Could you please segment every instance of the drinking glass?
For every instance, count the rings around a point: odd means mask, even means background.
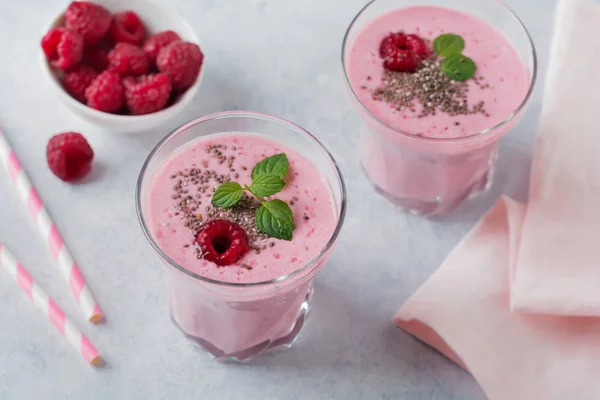
[[[346,190],[340,170],[332,156],[315,137],[297,125],[277,117],[244,111],[234,111],[214,114],[191,121],[165,137],[149,155],[140,172],[136,190],[136,207],[142,230],[164,265],[172,319],[185,335],[197,343],[216,358],[242,361],[273,347],[292,345],[303,326],[311,304],[314,277],[327,261],[335,244],[343,224],[346,207]],[[315,165],[329,185],[332,198],[336,208],[337,226],[332,235],[317,256],[305,265],[288,274],[268,281],[253,283],[233,283],[214,280],[195,274],[172,260],[159,246],[148,226],[148,202],[151,183],[156,173],[173,152],[190,142],[202,137],[221,133],[259,133],[293,149],[304,156]]]
[[[466,199],[482,193],[490,187],[498,155],[498,141],[514,128],[528,107],[537,75],[537,59],[534,45],[528,32],[516,15],[499,0],[373,0],[362,9],[350,24],[343,41],[342,50],[342,62],[346,83],[352,99],[364,123],[361,133],[360,159],[363,168],[376,191],[397,205],[414,213],[427,216],[445,214],[452,211]],[[411,6],[439,6],[459,11],[483,20],[502,33],[513,45],[529,72],[529,88],[519,107],[502,122],[467,137],[447,138],[430,138],[410,133],[389,125],[365,106],[357,95],[358,88],[352,86],[348,74],[349,54],[356,36],[373,20],[391,11]]]

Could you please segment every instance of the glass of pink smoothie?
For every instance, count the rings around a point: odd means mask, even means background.
[[[346,191],[339,168],[331,155],[314,136],[295,124],[276,117],[243,111],[214,114],[191,121],[164,138],[149,155],[141,171],[136,192],[137,213],[144,233],[164,265],[172,319],[185,334],[217,359],[242,361],[274,347],[291,345],[302,328],[310,308],[314,277],[327,261],[343,224],[346,207]],[[262,201],[277,199],[287,203],[292,212],[295,227],[291,240],[275,239],[257,230],[255,200],[247,195],[233,208],[220,208],[212,205],[213,190],[224,182],[234,181],[247,186],[253,182],[252,169],[259,161],[277,154],[286,154],[290,166],[284,177],[285,186],[279,193],[266,197]],[[208,251],[198,239],[216,221],[238,227],[246,233],[248,250],[221,265],[208,256]],[[233,239],[212,237],[213,252],[229,256],[234,249]]]
[[[352,22],[343,41],[342,61],[348,89],[365,126],[361,135],[361,165],[377,191],[397,205],[414,213],[427,216],[450,213],[467,198],[481,193],[490,187],[498,152],[498,141],[516,125],[527,108],[537,75],[537,61],[534,46],[527,30],[511,10],[498,0],[374,0],[365,6]],[[440,35],[452,33],[464,38],[464,48],[462,53],[473,60],[477,68],[474,76],[459,85],[463,98],[455,97],[453,101],[466,101],[450,111],[433,106],[433,112],[422,112],[431,104],[428,99],[443,99],[448,93],[435,93],[421,70],[419,78],[409,76],[404,87],[405,72],[389,72],[384,66],[384,54],[380,47],[382,40],[393,32],[419,36],[426,44],[432,58],[422,57],[439,71],[444,59],[437,55],[432,42]],[[406,93],[415,97],[409,102],[402,97]],[[454,81],[443,83],[455,85]]]

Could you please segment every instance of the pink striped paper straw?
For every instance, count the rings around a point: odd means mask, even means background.
[[[58,330],[78,352],[88,364],[95,366],[100,364],[102,359],[95,347],[89,341],[76,327],[72,322],[57,305],[33,279],[30,275],[15,258],[9,250],[0,242],[0,265],[14,280],[26,295],[31,299],[34,304],[43,314],[47,316]]]
[[[80,308],[88,320],[94,323],[98,323],[103,319],[103,315],[84,279],[67,246],[42,203],[39,196],[22,167],[14,151],[0,129],[0,160],[5,164],[21,198],[26,203],[42,237],[47,243],[58,265],[59,270],[68,284]]]

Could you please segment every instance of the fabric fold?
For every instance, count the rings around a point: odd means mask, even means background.
[[[524,206],[503,197],[496,205],[453,251],[438,270],[404,305],[393,320],[398,326],[441,352],[471,373],[491,400],[600,400],[600,380],[597,375],[600,368],[600,318],[552,316],[510,312],[510,273],[509,269],[511,233],[520,229],[524,213]]]
[[[529,200],[521,237],[514,279],[511,288],[511,305],[514,310],[557,315],[600,316],[600,250],[598,239],[600,232],[600,133],[597,120],[600,97],[600,80],[597,76],[600,63],[600,5],[590,0],[560,0],[558,4],[555,34],[545,88],[544,102],[537,145],[532,166]]]

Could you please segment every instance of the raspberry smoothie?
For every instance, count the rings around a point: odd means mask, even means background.
[[[195,274],[214,280],[233,283],[250,283],[263,282],[285,276],[303,266],[319,254],[334,232],[337,222],[336,211],[329,187],[313,164],[295,151],[261,135],[219,134],[197,140],[174,153],[155,176],[149,197],[149,215],[150,227],[160,248],[174,261]],[[255,208],[250,216],[245,210],[237,213],[211,206],[212,190],[219,185],[219,181],[234,180],[243,185],[251,185],[251,168],[264,158],[281,153],[287,154],[290,167],[285,179],[287,184],[275,197],[287,201],[294,215],[295,225],[292,241],[273,239],[264,234],[257,237],[254,218]],[[222,219],[235,220],[239,215],[250,220],[247,224],[240,223],[249,237],[250,245],[257,250],[248,251],[230,264],[222,267],[206,259],[198,258],[200,249],[195,242],[197,235],[207,220]],[[216,174],[204,183],[204,176]],[[201,221],[196,221],[201,214]]]
[[[400,206],[421,214],[432,215],[451,211],[467,197],[484,189],[488,184],[490,171],[496,159],[497,141],[515,125],[529,96],[533,81],[531,73],[508,38],[482,19],[450,8],[427,6],[414,6],[388,10],[359,26],[361,14],[350,28],[344,48],[344,63],[347,79],[361,113],[369,125],[369,132],[364,132],[361,150],[362,165],[377,190]],[[459,69],[447,69],[445,59],[455,55],[435,47],[437,37],[449,34],[463,45],[456,50]],[[453,75],[471,60],[476,69],[470,76]],[[363,14],[379,4],[394,2],[380,0],[368,5]],[[486,8],[484,3],[497,4],[490,0],[479,3],[481,8]]]
[[[142,185],[143,204],[141,204],[143,225],[152,242],[166,261],[172,318],[188,337],[196,341],[217,358],[245,359],[271,347],[291,344],[302,327],[312,292],[312,278],[326,261],[333,242],[341,226],[344,204],[343,193],[337,192],[329,174],[315,164],[314,154],[309,159],[272,136],[248,132],[211,132],[207,135],[196,135],[165,154]],[[235,205],[223,207],[215,200],[223,187],[236,182],[242,187],[254,188],[256,180],[252,171],[254,166],[267,158],[284,154],[289,165],[282,175],[285,186],[275,194],[258,198],[254,189],[246,191]],[[276,238],[257,221],[257,210],[271,201],[286,202],[293,216],[293,232],[289,240]],[[201,126],[195,121],[180,129],[182,134]]]

